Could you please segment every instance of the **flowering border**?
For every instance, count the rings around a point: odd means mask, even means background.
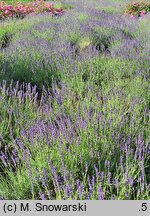
[[[0,5],[0,19],[2,20],[10,17],[15,18],[23,18],[28,15],[30,14],[34,15],[40,13],[46,13],[50,15],[60,15],[64,13],[64,10],[62,8],[58,8],[56,9],[52,3],[46,3],[45,1],[41,0],[36,0],[36,2],[32,2],[25,4],[18,2],[15,6],[6,4],[5,2],[1,2]]]

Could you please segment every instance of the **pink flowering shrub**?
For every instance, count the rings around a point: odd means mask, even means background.
[[[149,3],[145,1],[135,2],[135,1],[129,4],[127,4],[125,12],[125,15],[129,15],[132,17],[130,18],[140,17],[144,17],[146,13],[150,12],[150,3]]]
[[[7,17],[24,18],[26,15],[31,14],[36,14],[46,12],[51,15],[58,15],[64,13],[63,9],[61,8],[57,8],[57,10],[54,6],[54,4],[46,3],[45,1],[41,0],[36,0],[36,2],[31,2],[27,4],[20,3],[18,2],[15,6],[9,5],[8,6],[5,2],[1,2],[0,5],[0,17],[1,21],[3,19],[9,18]]]

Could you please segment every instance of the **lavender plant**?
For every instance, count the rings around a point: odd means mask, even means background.
[[[110,7],[116,7],[120,1],[111,2],[107,1],[85,1],[71,3],[75,6],[61,17],[50,18],[46,15],[39,15],[35,17],[26,17],[20,24],[26,23],[24,28],[19,27],[19,23],[15,35],[11,37],[9,46],[1,49],[0,57],[0,199],[77,199],[102,200],[149,199],[150,179],[150,145],[149,140],[150,136],[149,121],[149,54],[144,51],[148,49],[149,35],[146,20],[129,20],[130,18],[122,17],[121,10],[117,12],[104,10],[110,3]]]

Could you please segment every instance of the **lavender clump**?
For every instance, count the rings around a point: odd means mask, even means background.
[[[150,181],[149,172],[150,168],[149,121],[149,58],[148,51],[150,38],[146,27],[147,19],[132,20],[123,16],[120,6],[117,2],[99,0],[95,1],[79,1],[65,0],[74,6],[71,12],[67,11],[63,16],[50,18],[46,15],[40,15],[33,17],[28,17],[17,23],[19,29],[13,34],[9,46],[0,51],[0,56],[4,56],[0,61],[0,193],[0,199],[97,199],[101,200],[150,199],[149,192]],[[24,26],[26,21],[26,29]]]

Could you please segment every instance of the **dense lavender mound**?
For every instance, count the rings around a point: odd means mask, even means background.
[[[118,200],[131,199],[149,199],[150,177],[149,109],[150,105],[149,101],[150,47],[149,20],[148,16],[142,19],[133,19],[123,16],[124,3],[120,0],[116,1],[73,1],[67,0],[74,6],[60,17],[51,17],[41,14],[34,17],[27,17],[23,20],[17,22],[18,26],[15,32],[9,30],[10,40],[1,46],[0,57],[0,191],[0,198],[5,199],[103,199],[107,200],[114,199]]]
[[[103,54],[111,56],[114,58],[119,57],[127,59],[134,59],[138,61],[142,58],[148,59],[148,52],[145,53],[145,46],[148,50],[148,38],[138,35],[138,31],[140,23],[136,20],[132,21],[128,18],[123,17],[121,13],[109,13],[103,9],[97,8],[97,3],[94,8],[89,3],[85,1],[67,13],[61,18],[51,19],[44,15],[37,16],[33,21],[34,25],[26,31],[19,32],[10,40],[7,35],[2,45],[2,51],[5,56],[5,60],[2,67],[3,72],[1,79],[17,80],[26,82],[30,82],[37,85],[40,90],[43,84],[47,86],[51,85],[53,79],[57,81],[61,80],[61,75],[66,73],[66,65],[84,58],[91,58],[91,55],[99,55]],[[31,18],[27,18],[25,22],[30,22]],[[101,8],[107,8],[107,4],[104,6]]]

